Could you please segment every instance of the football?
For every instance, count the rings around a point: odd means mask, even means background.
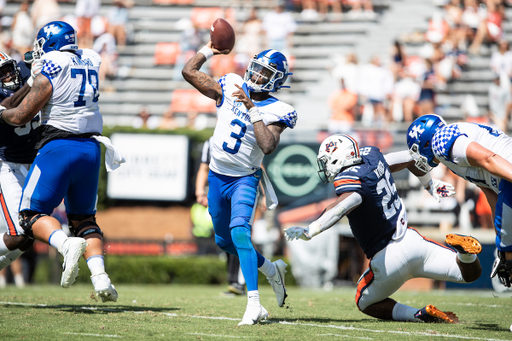
[[[210,37],[212,44],[214,48],[220,51],[228,50],[231,51],[235,44],[235,33],[233,27],[229,23],[229,22],[221,18],[217,18],[211,26]]]

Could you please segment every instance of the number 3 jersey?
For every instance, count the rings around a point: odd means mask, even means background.
[[[254,131],[254,127],[250,120],[247,110],[242,102],[236,102],[237,98],[231,94],[239,90],[234,84],[241,86],[247,94],[248,90],[241,77],[235,74],[227,74],[219,79],[218,83],[222,86],[223,96],[221,104],[217,106],[217,122],[213,137],[211,139],[211,156],[210,169],[216,173],[229,176],[238,177],[249,175],[260,169],[264,154],[257,143]],[[293,107],[271,96],[263,101],[252,101],[259,109],[265,126],[278,121],[290,128],[295,128],[297,115]]]
[[[395,184],[388,165],[383,155],[377,147],[365,147],[360,149],[360,153],[363,160],[362,164],[351,167],[339,173],[334,180],[335,191],[338,196],[348,192],[357,192],[362,198],[362,203],[347,215],[352,232],[367,257],[371,258],[379,251],[386,247],[391,239],[399,239],[404,235],[407,228],[407,218],[405,207],[397,193]]]
[[[499,155],[508,161],[512,163],[512,139],[501,131],[484,125],[469,123],[454,123],[442,127],[435,133],[432,139],[432,149],[436,158],[439,160],[453,172],[468,181],[473,183],[478,186],[489,188],[499,195],[499,186],[501,179],[493,175],[483,168],[471,166],[468,161],[466,155],[466,149],[471,142],[475,142],[487,149]]]
[[[94,51],[90,49],[83,49],[72,52],[66,51],[52,51],[42,56],[42,67],[41,74],[48,78],[52,85],[53,91],[51,97],[42,110],[42,124],[54,127],[60,130],[74,134],[93,133],[91,132],[101,133],[103,125],[102,117],[99,111],[98,100],[99,95],[98,86],[98,73],[102,58]]]
[[[35,145],[39,138],[39,115],[35,115],[37,116],[30,122],[23,126],[17,127],[6,124],[0,124],[0,160],[16,163],[32,163],[37,152]],[[21,85],[24,85],[30,76],[30,71],[23,61],[18,64],[21,77]],[[16,92],[5,88],[0,88],[0,101],[13,95]]]

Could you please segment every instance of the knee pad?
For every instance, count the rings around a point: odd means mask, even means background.
[[[97,224],[94,215],[74,215],[70,214],[68,217],[69,224],[69,228],[71,232],[74,236],[83,238],[90,234],[97,233],[103,236],[103,233]],[[86,219],[94,216],[94,221],[86,221],[75,227],[72,225],[71,220],[81,220]],[[84,230],[85,227],[90,227]]]
[[[33,224],[39,219],[44,216],[48,216],[47,214],[41,213],[36,212],[28,210],[24,210],[26,211],[21,211],[19,214],[19,223],[20,227],[24,230],[25,233],[29,238],[34,239],[32,228]]]
[[[250,230],[249,230],[242,226],[237,226],[231,230],[231,235],[234,243],[237,249],[253,249],[253,247],[250,234]]]

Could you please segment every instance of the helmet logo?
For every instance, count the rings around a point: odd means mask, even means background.
[[[412,127],[411,132],[410,130],[409,135],[411,138],[418,139],[418,132],[420,135],[426,130],[421,128],[420,129],[420,125],[415,125],[417,126]]]
[[[59,27],[56,27],[58,26],[51,24],[53,25],[49,25],[43,28],[45,33],[47,37],[49,37],[54,34],[57,34],[59,31]]]
[[[326,149],[326,152],[329,153],[333,152],[337,150],[337,143],[336,141],[332,141],[330,142],[325,145]],[[331,152],[331,148],[333,148],[332,150]]]

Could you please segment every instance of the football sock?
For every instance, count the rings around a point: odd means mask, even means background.
[[[262,266],[259,267],[259,271],[261,271],[265,276],[270,278],[274,276],[275,276],[276,272],[275,266],[269,260],[265,258],[265,260]]]
[[[477,260],[477,255],[475,254],[465,254],[457,253],[457,256],[459,260],[463,263],[472,263]]]
[[[86,261],[91,273],[91,277],[94,276],[104,273],[105,273],[104,261],[104,257],[101,255],[95,255],[90,257],[86,260]]]
[[[1,233],[3,234],[0,234],[0,255],[4,255],[8,253],[10,251],[7,247],[4,241],[4,237],[5,233]]]
[[[260,305],[259,295],[259,291],[258,290],[254,290],[252,291],[248,291],[248,305]]]
[[[250,233],[250,229],[247,229],[243,226],[238,226],[231,229],[231,235],[239,257],[241,267],[246,283],[248,292],[253,291],[258,289],[258,281],[257,254],[251,242]]]
[[[48,244],[55,248],[61,253],[61,249],[62,245],[64,242],[68,237],[64,231],[59,229],[54,231],[53,231],[48,240]]]
[[[414,316],[418,311],[420,309],[418,309],[398,303],[396,303],[392,311],[392,319],[396,321],[407,321],[411,322],[414,321],[418,321],[420,320],[414,317]]]
[[[19,249],[17,249],[15,250],[10,252],[2,256],[0,256],[0,270],[1,270],[8,266],[24,252]]]

